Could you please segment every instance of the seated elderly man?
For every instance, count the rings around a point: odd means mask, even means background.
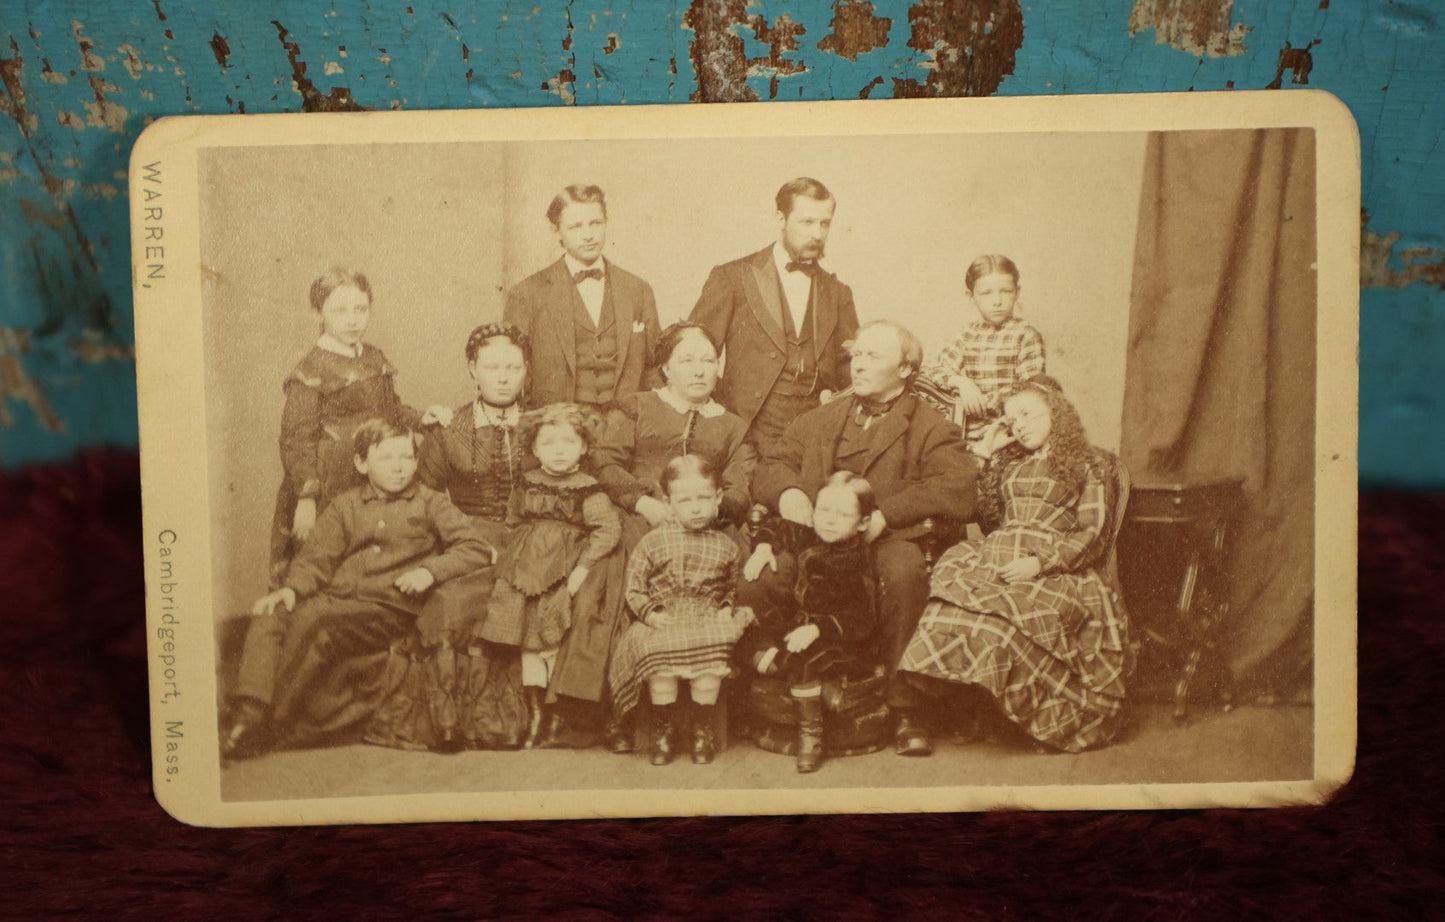
[[[850,347],[852,393],[798,416],[762,458],[754,473],[752,496],[787,520],[811,527],[814,501],[820,488],[835,471],[846,470],[869,480],[878,501],[866,536],[871,541],[880,588],[883,628],[878,659],[893,671],[928,599],[928,578],[924,554],[918,543],[927,533],[923,520],[933,517],[960,523],[974,519],[976,464],[964,447],[960,430],[912,393],[909,386],[922,361],[921,343],[910,331],[891,321],[881,320],[862,325]],[[785,603],[796,578],[796,561],[790,554],[778,553],[776,569],[764,569],[755,581],[743,583],[738,602],[758,608]]]

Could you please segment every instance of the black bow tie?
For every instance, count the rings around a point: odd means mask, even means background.
[[[817,263],[812,261],[804,261],[790,260],[785,267],[788,272],[800,272],[811,277],[816,275],[819,270]]]
[[[579,284],[586,279],[603,280],[604,274],[602,269],[596,267],[578,271],[573,274],[573,278],[574,284]]]
[[[855,397],[855,413],[859,422],[869,421],[885,416],[896,402],[896,399],[883,402],[859,397]]]

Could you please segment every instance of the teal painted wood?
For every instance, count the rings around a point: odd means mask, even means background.
[[[1008,0],[777,2],[698,0],[692,3],[449,3],[296,5],[230,0],[197,7],[166,2],[18,4],[0,3],[4,121],[0,128],[0,465],[66,458],[81,446],[136,443],[125,172],[129,146],[148,121],[169,114],[664,103],[731,99],[790,100],[924,95],[1084,93],[1313,86],[1340,95],[1360,122],[1364,163],[1363,278],[1361,352],[1361,476],[1364,481],[1445,486],[1445,326],[1444,211],[1445,56],[1439,55],[1442,11],[1429,3],[1218,0],[1194,22],[1171,29],[1167,0],[1037,3]],[[1403,431],[1415,436],[1407,452],[1386,437]]]

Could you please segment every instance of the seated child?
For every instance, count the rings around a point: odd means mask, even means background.
[[[762,675],[781,675],[788,680],[798,719],[797,771],[812,772],[819,768],[824,752],[822,689],[824,679],[855,678],[871,673],[870,646],[879,622],[877,579],[865,535],[877,503],[869,482],[851,472],[840,471],[832,475],[816,496],[812,531],[783,519],[769,519],[760,525],[753,552],[744,568],[745,579],[755,580],[765,566],[776,567],[775,551],[788,550],[798,555],[798,574],[792,607],[757,612],[758,622],[747,639],[753,667]]]
[[[925,373],[930,379],[957,391],[959,404],[966,415],[965,438],[971,444],[977,441],[987,424],[1000,416],[1003,392],[1016,384],[1045,373],[1045,347],[1039,332],[1015,315],[1019,291],[1019,270],[1012,260],[1003,255],[984,255],[974,260],[965,273],[965,286],[980,318],[967,326],[953,343],[945,347]]]
[[[721,472],[704,456],[687,455],[671,460],[660,475],[660,485],[672,509],[674,520],[658,526],[641,538],[628,563],[625,590],[626,603],[637,621],[629,626],[614,652],[608,675],[618,722],[625,726],[646,681],[654,716],[651,761],[654,766],[669,764],[676,754],[678,679],[688,679],[692,704],[692,760],[699,765],[712,762],[717,750],[712,721],[722,678],[728,674],[731,649],[752,617],[749,609],[732,610],[741,566],[741,552],[733,539],[715,527],[722,496]]]
[[[538,460],[540,468],[526,472],[511,493],[507,524],[515,528],[509,548],[499,561],[497,578],[480,633],[482,640],[520,647],[523,687],[529,713],[525,749],[557,746],[557,712],[543,725],[545,695],[560,646],[573,624],[573,601],[594,567],[616,547],[622,533],[619,514],[597,480],[579,469],[595,424],[590,412],[571,404],[554,404],[522,416],[519,442]]]
[[[227,759],[257,755],[284,734],[294,743],[310,734],[320,736],[367,718],[367,703],[354,700],[320,701],[319,696],[337,693],[332,685],[321,691],[329,669],[347,657],[383,651],[413,628],[424,597],[432,586],[490,564],[493,550],[474,530],[470,520],[443,495],[413,481],[417,466],[416,433],[377,418],[360,423],[354,435],[354,466],[368,482],[338,496],[325,509],[289,569],[283,586],[259,599],[253,606],[229,722],[223,733],[222,753]]]

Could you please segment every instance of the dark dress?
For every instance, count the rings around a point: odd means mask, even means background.
[[[393,694],[367,727],[368,742],[406,749],[431,748],[448,742],[470,748],[517,748],[526,732],[527,713],[521,690],[520,660],[516,649],[483,641],[479,635],[496,578],[495,566],[485,566],[434,589],[417,621],[418,633],[394,650],[389,667]],[[456,409],[451,425],[428,434],[419,458],[418,479],[431,488],[444,491],[500,554],[510,545],[511,529],[505,521],[513,487],[535,460],[520,449],[513,425],[493,425],[469,403]]]
[[[931,575],[930,598],[898,669],[977,686],[996,699],[1004,714],[1041,742],[1073,753],[1112,740],[1124,698],[1129,653],[1127,620],[1112,591],[1095,570],[1101,556],[1108,503],[1101,473],[1091,467],[1081,491],[1073,490],[1052,475],[1048,459],[1033,455],[1007,463],[1000,480],[1005,522],[980,541],[957,544],[940,558]],[[997,575],[1000,566],[1028,554],[1038,558],[1043,569],[1034,580],[1006,584]]]
[[[267,704],[284,745],[307,745],[361,726],[388,698],[388,651],[410,634],[427,595],[403,595],[394,585],[395,578],[418,567],[427,569],[440,587],[485,565],[493,550],[473,525],[445,496],[414,482],[398,494],[384,494],[367,484],[339,495],[325,511],[288,572],[285,584],[299,600],[293,612],[280,611],[251,617],[234,695]]]
[[[754,543],[772,545],[775,554],[786,552],[798,555],[798,575],[791,604],[770,606],[756,611],[757,623],[749,629],[742,648],[744,667],[753,665],[759,655],[771,648],[777,651],[768,674],[782,675],[792,686],[802,686],[834,678],[861,678],[872,675],[878,663],[876,636],[880,621],[877,580],[869,547],[860,535],[831,545],[820,542],[811,530],[775,517],[760,524]],[[784,638],[793,630],[808,623],[818,626],[820,634],[809,647],[796,653],[788,652]]]
[[[598,571],[598,563],[616,547],[622,529],[615,509],[594,478],[580,472],[558,477],[538,469],[526,473],[511,499],[508,521],[515,529],[510,546],[497,567],[496,583],[481,633],[483,639],[536,651],[556,649],[573,624],[573,598],[566,584],[571,571],[578,566]]]
[[[299,548],[292,535],[295,507],[301,498],[315,499],[318,517],[335,495],[363,483],[352,462],[355,427],[367,419],[377,417],[420,427],[421,413],[402,404],[394,388],[395,369],[377,347],[363,343],[360,356],[346,356],[315,345],[284,380],[285,399],[279,443],[284,476],[278,492],[271,530],[269,580],[272,589],[283,584],[287,567]]]

